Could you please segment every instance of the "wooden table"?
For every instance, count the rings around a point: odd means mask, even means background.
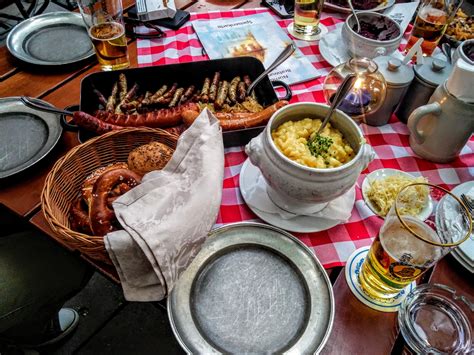
[[[324,354],[396,354],[403,352],[404,344],[398,330],[396,313],[383,313],[369,309],[354,297],[348,287],[341,267],[327,270],[334,287],[336,314],[333,329],[327,344],[323,351]],[[72,66],[57,68],[33,67],[16,61],[3,46],[0,50],[0,97],[18,96],[25,95],[42,99],[58,107],[63,107],[79,103],[80,95],[80,81],[86,75],[101,70],[95,60]],[[75,133],[64,132],[59,143],[52,153],[36,167],[14,178],[0,183],[0,204],[8,210],[29,221],[35,226],[64,245],[47,224],[40,209],[40,196],[46,176],[57,159],[79,143]],[[428,281],[431,273],[431,281],[449,285],[474,298],[474,285],[468,282],[473,276],[460,266],[452,257],[448,256],[439,263],[432,272],[427,274],[421,282]],[[196,11],[203,12],[208,10],[259,7],[259,0],[177,0],[177,6],[188,11]],[[96,262],[82,255],[82,257],[110,278],[118,282],[117,273],[110,267]],[[132,67],[137,67],[136,43],[132,40],[129,44],[129,51]],[[133,0],[124,0],[124,7],[133,5]]]

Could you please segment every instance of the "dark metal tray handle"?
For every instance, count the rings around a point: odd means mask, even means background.
[[[60,121],[61,125],[66,131],[75,132],[79,131],[79,126],[67,121],[67,115],[62,114],[60,117]],[[78,111],[79,109],[79,105],[70,105],[65,108],[66,111],[72,111],[70,112]]]
[[[289,101],[292,97],[292,91],[288,84],[285,83],[285,82],[278,80],[273,80],[275,81],[271,81],[273,87],[277,87],[280,86],[284,88],[286,92],[284,97],[281,97],[280,100],[285,100]]]

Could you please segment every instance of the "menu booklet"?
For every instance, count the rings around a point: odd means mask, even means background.
[[[260,60],[266,69],[292,41],[272,17],[269,13],[262,13],[243,17],[207,20],[195,20],[192,24],[202,44],[210,59],[217,59],[230,57],[251,56]],[[273,72],[269,74],[270,80],[280,80],[290,85],[318,78],[321,74],[304,55],[300,50],[296,49],[292,56],[276,68]]]

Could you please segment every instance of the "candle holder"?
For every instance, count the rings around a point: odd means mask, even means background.
[[[343,63],[331,70],[324,82],[323,89],[324,96],[328,104],[330,104],[338,88],[342,83],[347,75],[352,73],[356,75],[356,80],[352,88],[339,105],[338,109],[346,113],[357,122],[366,122],[367,117],[375,112],[381,107],[386,95],[386,82],[383,76],[378,70],[377,64],[368,58],[353,58],[347,62]]]

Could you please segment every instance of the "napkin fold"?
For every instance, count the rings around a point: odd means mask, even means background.
[[[142,179],[142,183],[122,196],[112,204],[118,220],[124,229],[107,234],[104,239],[106,248],[120,278],[125,298],[129,301],[157,301],[166,297],[173,287],[178,278],[199,251],[208,233],[215,223],[221,202],[224,167],[224,153],[221,129],[217,120],[208,110],[204,110],[189,129],[180,136],[174,154],[164,169],[146,174]]]
[[[264,212],[278,215],[283,219],[288,220],[300,216],[296,214],[291,213],[280,208],[272,202],[268,196],[266,188],[267,184],[262,174],[258,175],[257,183],[245,193],[248,197],[246,201],[247,204],[259,210]],[[308,216],[322,218],[341,222],[345,222],[350,218],[354,201],[353,187],[348,192],[328,203],[328,205],[320,211],[310,214],[304,214]]]

